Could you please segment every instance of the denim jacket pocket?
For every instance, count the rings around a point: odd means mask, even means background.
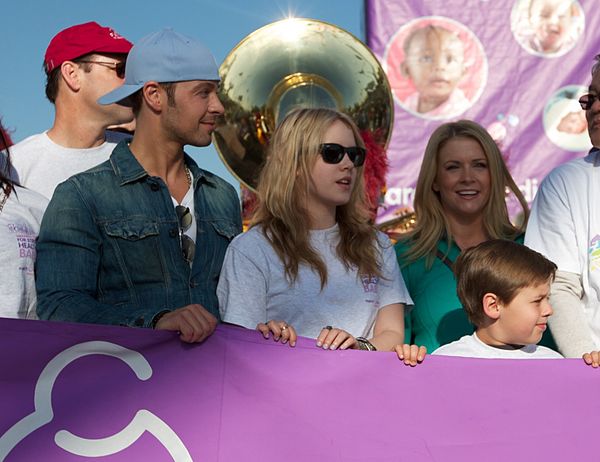
[[[126,221],[110,222],[105,224],[105,229],[108,236],[125,239],[129,241],[136,241],[151,236],[156,236],[160,234],[156,223],[145,220],[124,220]]]
[[[211,223],[216,232],[221,236],[225,237],[230,242],[239,232],[238,228],[233,222],[229,222],[224,220],[218,220],[216,221],[212,221]]]
[[[104,224],[104,229],[108,238],[108,245],[105,249],[106,254],[103,261],[111,263],[105,266],[104,280],[114,292],[119,287],[139,288],[147,284],[157,284],[161,286],[169,279],[165,257],[161,243],[159,225],[154,221],[140,217],[108,222]]]

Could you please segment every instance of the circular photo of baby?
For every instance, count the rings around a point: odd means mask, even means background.
[[[472,106],[479,98],[487,82],[488,68],[487,58],[481,43],[474,33],[464,25],[452,19],[436,16],[418,18],[402,26],[388,42],[383,60],[394,98],[401,107],[411,114],[427,119],[449,119],[460,115]]]
[[[592,147],[590,141],[587,131],[587,122],[585,116],[585,112],[581,107],[578,101],[581,96],[587,92],[587,87],[578,85],[569,85],[559,89],[545,105],[543,113],[543,125],[546,136],[557,146],[562,149],[570,151],[587,151]]]
[[[552,58],[561,56],[572,50],[584,31],[585,21],[583,9],[577,0],[516,0],[511,13],[511,29],[516,40],[524,50],[533,55],[548,58]]]

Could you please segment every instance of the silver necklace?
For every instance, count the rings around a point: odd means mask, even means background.
[[[188,164],[184,164],[184,168],[188,185],[188,187],[191,187],[192,183],[191,173],[187,165]],[[0,210],[1,212],[1,208]]]

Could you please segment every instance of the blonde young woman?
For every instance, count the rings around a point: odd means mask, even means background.
[[[463,120],[441,125],[432,134],[427,145],[416,186],[414,205],[418,224],[410,234],[395,246],[404,279],[415,305],[407,318],[406,340],[423,345],[430,351],[472,333],[473,329],[456,295],[456,284],[452,270],[453,263],[461,251],[491,239],[507,239],[523,243],[523,234],[528,215],[527,203],[511,176],[495,142],[484,128],[472,121]],[[523,225],[515,226],[510,221],[506,203],[507,187],[519,202],[523,212]]]
[[[363,164],[367,153],[355,123],[345,115],[331,109],[302,109],[291,112],[276,130],[270,144],[270,152],[258,185],[259,204],[250,230],[234,239],[228,248],[217,290],[222,321],[261,331],[264,337],[295,346],[297,335],[315,338],[317,346],[331,350],[348,348],[391,351],[398,345],[398,356],[410,365],[423,359],[425,350],[404,344],[404,305],[412,303],[400,274],[391,242],[369,224],[363,181]]]

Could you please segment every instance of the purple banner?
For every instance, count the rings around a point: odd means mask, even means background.
[[[591,79],[590,71],[594,56],[600,52],[600,17],[595,0],[522,0],[500,1],[478,0],[367,0],[367,42],[386,70],[395,101],[395,124],[388,151],[390,163],[384,207],[380,211],[378,222],[389,220],[404,207],[410,207],[423,153],[430,134],[440,123],[465,118],[474,120],[485,126],[501,147],[510,170],[527,200],[531,202],[542,179],[556,165],[581,155],[591,147],[584,114],[576,100],[586,91]],[[514,212],[517,201],[509,197],[509,206]]]
[[[203,345],[183,345],[174,335],[149,330],[1,319],[0,332],[0,461],[80,461],[87,457],[109,461],[155,460],[198,461],[330,460],[335,461],[467,461],[596,460],[593,430],[600,421],[600,403],[595,399],[600,381],[600,371],[589,368],[581,360],[484,360],[427,356],[425,363],[413,369],[402,365],[392,353],[322,351],[313,346],[313,340],[301,339],[296,349],[260,338],[258,332],[223,326]]]

